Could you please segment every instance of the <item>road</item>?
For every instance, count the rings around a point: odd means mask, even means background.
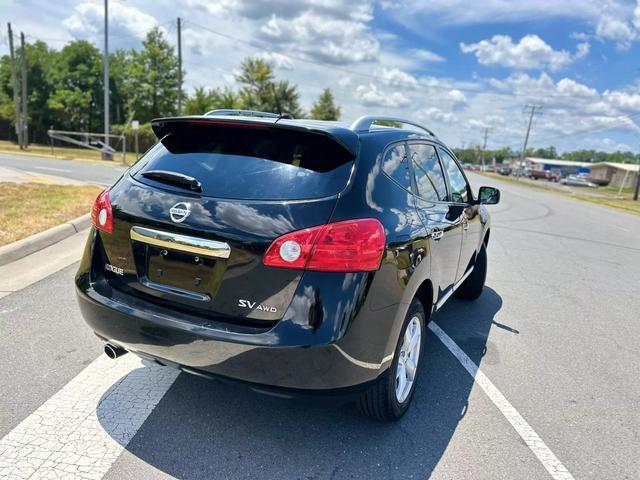
[[[42,157],[24,156],[12,155],[0,153],[0,167],[7,167],[31,173],[50,175],[57,176],[90,183],[94,183],[107,186],[111,184],[127,169],[116,162],[102,164],[95,162],[85,162],[55,159],[50,159]]]
[[[498,186],[502,191],[502,203],[492,209],[493,219],[486,290],[475,303],[453,299],[431,319],[455,342],[564,466],[570,476],[552,475],[522,438],[495,403],[497,395],[488,395],[438,337],[428,332],[425,362],[412,408],[398,424],[383,425],[361,417],[353,407],[301,402],[267,396],[185,374],[176,375],[158,367],[140,367],[130,354],[112,363],[97,359],[102,346],[83,323],[76,305],[72,285],[75,264],[0,301],[0,409],[0,478],[15,461],[5,453],[18,451],[13,443],[21,434],[27,445],[46,445],[54,462],[62,454],[52,437],[69,435],[53,429],[45,412],[64,408],[69,422],[89,422],[92,435],[78,440],[64,464],[65,470],[79,475],[89,450],[103,462],[90,478],[124,479],[165,478],[204,479],[268,478],[293,479],[393,478],[476,479],[640,479],[640,414],[640,341],[640,217],[470,174],[475,189],[483,183]],[[50,465],[40,458],[32,465]]]

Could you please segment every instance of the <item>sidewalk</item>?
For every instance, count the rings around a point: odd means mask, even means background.
[[[0,267],[0,298],[20,290],[80,260],[89,230],[85,229],[51,246],[8,264]]]

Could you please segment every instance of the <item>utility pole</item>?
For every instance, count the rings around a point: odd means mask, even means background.
[[[531,128],[533,119],[537,109],[539,111],[542,107],[539,105],[530,104],[525,106],[525,110],[529,110],[529,119],[523,146],[520,159],[520,167],[524,167],[524,160],[528,143]]]
[[[11,69],[15,115],[15,129],[19,146],[22,148],[22,135],[20,110],[19,89],[17,78],[16,69],[15,57],[13,43],[13,35],[11,25],[12,24],[8,23],[8,34],[11,63]]]
[[[484,132],[484,137],[482,151],[482,171],[485,171],[485,152],[487,144],[488,135],[489,129],[488,127],[485,127]]]
[[[635,202],[636,201],[638,200],[640,192],[640,163],[638,164],[639,168],[639,169],[636,173],[636,182],[634,194],[633,198]]]
[[[109,148],[109,130],[110,132],[109,123],[109,61],[108,38],[108,0],[104,0],[104,55],[103,59],[104,77],[104,143],[105,147]],[[112,155],[105,148],[102,153],[102,160],[112,160]]]
[[[27,55],[25,45],[25,40],[24,33],[21,31],[21,53],[22,87],[21,91],[22,101],[22,143],[23,141],[22,148],[26,150],[28,146],[28,120],[27,105],[28,101],[27,78]]]
[[[182,112],[182,59],[181,36],[181,19],[179,16],[177,19],[177,35],[178,57],[178,105],[177,112],[180,116]]]

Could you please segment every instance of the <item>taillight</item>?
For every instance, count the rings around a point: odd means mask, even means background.
[[[263,263],[268,266],[286,268],[336,272],[348,272],[371,271],[378,269],[385,246],[385,239],[384,230],[380,222],[375,219],[358,219],[333,223],[288,233],[276,239],[270,246],[264,256]]]
[[[95,227],[107,233],[112,233],[113,229],[113,218],[112,209],[109,197],[109,189],[107,188],[98,195],[93,205],[91,213],[92,222]]]

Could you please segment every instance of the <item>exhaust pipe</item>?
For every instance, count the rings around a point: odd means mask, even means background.
[[[123,348],[109,343],[107,343],[104,347],[104,352],[109,358],[113,360],[129,352]]]

